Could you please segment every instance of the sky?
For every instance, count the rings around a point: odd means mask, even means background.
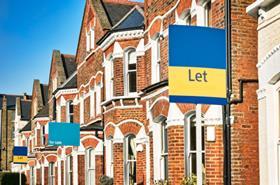
[[[32,91],[33,79],[39,79],[43,83],[48,83],[48,79],[50,67],[52,52],[55,48],[66,54],[76,54],[76,51],[82,19],[85,0],[0,0],[0,94],[4,93],[9,94],[22,94],[26,92],[31,95]]]

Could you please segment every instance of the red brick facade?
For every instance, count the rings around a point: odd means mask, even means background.
[[[69,79],[59,75],[62,70],[58,58],[60,51],[54,51],[52,59],[49,81],[49,95],[48,100],[49,114],[47,122],[44,117],[35,119],[30,136],[37,142],[32,151],[35,155],[34,161],[40,161],[38,169],[44,168],[44,176],[37,171],[37,184],[48,184],[50,162],[55,164],[55,184],[66,184],[67,175],[71,168],[73,176],[70,181],[76,185],[86,185],[89,178],[86,174],[90,173],[91,164],[89,155],[94,155],[95,162],[94,171],[95,182],[99,185],[99,179],[104,175],[112,177],[116,185],[133,183],[142,184],[153,184],[160,180],[166,180],[172,185],[181,184],[183,178],[190,176],[190,172],[196,175],[195,160],[191,160],[192,152],[196,154],[199,151],[192,151],[191,144],[198,141],[194,138],[190,120],[194,115],[196,106],[192,104],[178,104],[170,103],[168,97],[168,25],[173,24],[186,24],[188,15],[192,26],[207,26],[205,18],[206,7],[212,7],[208,10],[209,16],[207,22],[208,26],[219,28],[224,28],[224,0],[214,0],[209,6],[206,1],[194,0],[146,0],[144,4],[113,0],[102,2],[116,4],[120,6],[129,5],[137,10],[144,18],[144,23],[142,27],[124,30],[114,30],[115,26],[111,23],[100,2],[87,0],[75,60],[77,67],[75,74]],[[256,92],[257,84],[246,84],[244,88],[244,103],[232,106],[233,123],[232,128],[232,184],[259,184],[258,169],[258,119],[256,115],[258,110]],[[239,93],[238,79],[257,79],[257,71],[255,67],[257,60],[257,45],[256,22],[246,14],[245,9],[254,0],[243,0],[232,3],[232,55],[233,77],[233,97],[238,97]],[[210,105],[202,105],[202,113],[205,117],[201,141],[204,148],[204,161],[202,165],[204,184],[223,184],[223,134],[220,108]],[[53,148],[42,144],[42,130],[48,121],[67,122],[69,115],[69,102],[73,102],[73,122],[81,124],[80,136],[81,142],[80,147],[65,147]],[[136,92],[129,92],[129,55],[130,50],[135,52],[136,64]],[[63,84],[72,79],[74,75],[78,80],[75,88],[64,88]],[[93,29],[95,43],[88,48],[88,32]],[[213,133],[209,128],[214,129],[214,140],[206,139]],[[108,71],[107,65],[112,67],[108,70],[113,73],[107,79]],[[206,117],[213,114],[213,110],[219,117]],[[28,176],[31,165],[25,167]],[[55,82],[59,83],[57,89],[53,89]],[[156,73],[155,65],[159,67],[159,74]],[[38,96],[34,90],[33,101]],[[154,48],[156,41],[159,47]],[[48,133],[44,133],[46,141]],[[66,161],[70,158],[70,166]],[[158,58],[153,57],[159,54]]]

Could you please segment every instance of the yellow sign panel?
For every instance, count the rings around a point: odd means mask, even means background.
[[[27,156],[14,156],[13,158],[13,162],[16,163],[27,163],[28,159]]]
[[[189,67],[179,67],[169,66],[169,93],[176,96],[191,96],[195,97],[199,96],[202,97],[206,97],[226,98],[226,70],[224,69],[207,68]]]

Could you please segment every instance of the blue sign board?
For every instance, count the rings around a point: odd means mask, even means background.
[[[170,102],[204,104],[214,104],[223,105],[227,104],[226,77],[227,79],[226,70],[226,43],[225,30],[205,27],[170,25],[169,28],[169,65],[168,69],[169,75],[169,96]]]
[[[72,123],[51,122],[50,122],[49,123],[49,130],[48,145],[53,146],[79,146],[80,144],[80,124]]]
[[[27,156],[27,147],[23,146],[14,146],[13,153],[13,163],[16,164],[26,164],[28,159]]]

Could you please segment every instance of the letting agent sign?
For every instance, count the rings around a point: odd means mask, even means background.
[[[224,105],[227,103],[226,94],[226,54],[225,31],[226,30],[203,27],[170,25],[169,30],[169,94],[170,102],[203,104],[213,104]]]
[[[16,164],[26,164],[28,159],[27,154],[27,147],[19,146],[14,146],[13,153],[13,163]]]
[[[80,124],[72,123],[49,122],[49,132],[48,145],[51,146],[79,146],[80,144]]]

